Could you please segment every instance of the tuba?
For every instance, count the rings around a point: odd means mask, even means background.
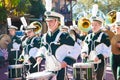
[[[118,11],[114,10],[111,10],[113,11],[108,12],[105,19],[105,23],[106,25],[110,25],[114,23],[116,20],[116,12]]]
[[[90,26],[91,24],[90,20],[85,17],[83,17],[79,19],[78,22],[78,28],[80,31],[87,32],[92,28]]]
[[[33,22],[29,25],[31,26],[35,26],[34,30],[35,34],[39,34],[42,30],[42,24],[40,22],[36,21]]]

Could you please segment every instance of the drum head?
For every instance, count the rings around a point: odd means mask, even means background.
[[[41,71],[43,72],[38,72],[32,73],[25,78],[30,79],[36,79],[49,80],[49,78],[55,75],[54,73],[46,71]]]
[[[93,68],[94,65],[90,63],[75,63],[74,65],[73,63],[73,68]]]

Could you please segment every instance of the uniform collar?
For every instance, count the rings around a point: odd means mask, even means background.
[[[48,35],[51,36],[55,35],[56,34],[61,30],[58,29],[53,32],[48,31]]]

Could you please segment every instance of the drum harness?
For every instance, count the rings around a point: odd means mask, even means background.
[[[27,62],[30,57],[28,50],[28,46],[34,47],[33,46],[33,41],[34,41],[36,37],[33,37],[33,38],[30,43],[31,44],[25,44],[24,48],[25,47],[26,47],[25,50],[25,52],[24,50],[22,54],[21,54],[19,59],[21,59],[22,56],[24,56],[24,60],[23,64],[26,65],[27,65]],[[30,74],[29,71],[31,67],[29,64],[29,69],[27,70],[28,72],[28,74]],[[25,40],[25,43],[28,39],[27,37]],[[27,71],[23,72],[26,73],[26,72]]]
[[[51,44],[56,44],[56,45],[59,45],[61,43],[59,41],[60,36],[61,36],[62,32],[59,32],[56,37],[55,40],[49,44],[47,42],[46,40],[47,33],[46,34],[44,34],[43,39],[44,41],[43,41],[43,44],[47,44],[48,45],[48,48],[49,50],[48,51],[49,51],[49,54],[47,53],[48,56],[52,56],[52,53],[51,52],[52,52],[52,50],[50,46]],[[53,58],[53,60],[56,66],[58,66],[58,63],[60,63],[59,60],[57,60],[55,56],[52,57]],[[67,68],[65,68],[65,74],[64,74],[65,75],[65,79],[64,80],[68,80],[68,76],[67,76]],[[52,71],[53,73],[58,74],[58,71]],[[53,57],[54,57],[54,58]]]
[[[98,53],[97,52],[95,46],[95,42],[100,42],[103,34],[103,32],[102,32],[97,39],[97,40],[94,41],[90,39],[90,35],[88,38],[89,42],[91,40],[92,41],[91,46],[91,50],[90,54],[89,54],[90,56],[91,52],[94,51],[96,56],[97,56]],[[96,65],[97,65],[97,66],[95,70],[94,70],[95,72],[98,68],[100,62],[101,64],[101,60],[100,59]],[[95,50],[92,50],[92,45],[94,49]],[[91,35],[94,36],[94,34]],[[92,36],[92,38],[93,38],[93,37]],[[89,57],[89,56],[88,55],[88,57]],[[89,61],[88,60],[88,62],[89,62]]]

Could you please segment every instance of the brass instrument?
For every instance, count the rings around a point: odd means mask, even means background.
[[[33,22],[29,25],[31,26],[35,26],[34,30],[35,34],[39,34],[42,30],[42,24],[40,22],[36,21]]]
[[[87,32],[92,28],[90,27],[91,23],[90,20],[85,17],[83,17],[79,19],[78,22],[78,27],[80,31]]]
[[[116,20],[116,12],[118,11],[114,10],[111,10],[113,11],[108,12],[105,19],[105,23],[106,25],[110,25],[114,23]]]
[[[120,43],[120,34],[118,34],[114,36],[113,37],[111,40],[111,45],[112,53],[118,55],[120,55],[120,47],[117,46],[117,43]]]

